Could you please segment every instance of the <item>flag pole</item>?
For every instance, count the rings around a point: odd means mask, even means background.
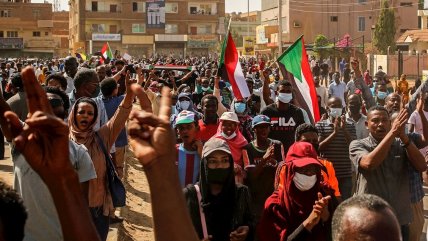
[[[230,28],[232,17],[230,17],[229,20],[226,32],[225,37],[222,44],[222,50],[218,65],[217,73],[217,77],[221,77],[221,70],[223,66],[223,61],[224,55],[223,51],[224,51],[228,41],[228,37],[230,30]]]

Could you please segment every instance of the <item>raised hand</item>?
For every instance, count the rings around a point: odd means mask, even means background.
[[[408,113],[406,109],[404,107],[403,110],[402,108],[392,124],[391,131],[396,135],[394,136],[399,137],[404,133],[404,129],[408,119]]]
[[[130,121],[128,125],[128,131],[130,138],[130,144],[133,148],[134,154],[138,159],[142,165],[147,165],[154,161],[163,157],[174,156],[175,154],[175,137],[170,126],[171,101],[169,88],[164,87],[162,90],[162,94],[159,113],[159,117],[145,111],[145,107],[141,106],[142,111],[132,111],[130,115]],[[133,91],[137,96],[141,105],[145,100],[140,97],[142,97],[141,93],[142,89],[141,86],[133,85],[131,87]]]
[[[64,121],[54,115],[50,104],[44,91],[35,78],[34,70],[30,67],[26,67],[22,72],[22,78],[27,97],[27,103],[29,114],[24,127],[16,114],[10,111],[5,112],[5,116],[9,124],[10,131],[17,149],[23,154],[30,165],[35,171],[39,173],[42,179],[47,182],[54,178],[55,174],[62,174],[74,172],[69,160],[68,127]]]

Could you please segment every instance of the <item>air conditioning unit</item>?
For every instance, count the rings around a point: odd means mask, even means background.
[[[296,28],[300,28],[301,26],[301,24],[299,22],[295,21],[293,23],[293,27]]]

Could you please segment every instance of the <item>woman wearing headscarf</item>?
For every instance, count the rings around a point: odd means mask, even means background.
[[[131,110],[134,95],[130,89],[129,73],[126,78],[126,93],[125,97],[113,116],[107,123],[100,127],[98,131],[94,132],[94,128],[97,118],[97,105],[92,99],[84,97],[77,100],[72,108],[68,119],[68,123],[70,130],[70,139],[79,144],[83,144],[87,148],[93,162],[97,176],[97,178],[89,181],[89,193],[88,197],[89,205],[93,220],[99,234],[102,240],[106,240],[109,228],[109,218],[110,212],[114,211],[112,200],[106,181],[106,173],[107,169],[105,156],[101,144],[105,146],[106,150],[110,150],[117,138],[119,134],[124,127]],[[100,143],[99,138],[103,141]]]
[[[226,141],[218,138],[212,138],[205,143],[202,153],[202,159],[200,169],[200,179],[198,183],[194,185],[189,185],[183,190],[192,221],[200,239],[210,241],[223,241],[228,240],[239,241],[252,240],[253,234],[253,217],[250,208],[250,199],[247,186],[235,184],[233,166],[232,153]]]
[[[252,123],[252,117],[248,114],[249,112],[249,108],[247,104],[247,101],[244,99],[239,100],[235,98],[232,102],[231,107],[231,112],[235,112],[237,114],[239,122],[240,122],[239,127],[240,131],[248,142],[250,142],[253,140]]]
[[[230,148],[232,157],[234,162],[234,165],[236,182],[242,184],[245,174],[243,170],[243,166],[242,151],[244,147],[249,143],[242,134],[239,129],[239,125],[240,123],[237,114],[233,112],[224,112],[220,118],[220,122],[215,137],[226,141]]]
[[[318,241],[329,240],[330,230],[330,223],[334,208],[329,201],[331,197],[327,195],[325,190],[329,190],[321,181],[321,164],[317,159],[317,154],[312,144],[304,142],[295,142],[288,150],[286,161],[287,166],[283,186],[284,188],[274,192],[265,202],[265,206],[257,231],[258,238],[262,241],[308,240],[314,240]]]

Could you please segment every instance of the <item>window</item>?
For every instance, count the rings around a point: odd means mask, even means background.
[[[49,36],[49,32],[45,32],[45,36]]]
[[[365,17],[359,17],[358,20],[358,31],[362,32],[365,31]]]
[[[198,25],[194,26],[189,26],[189,33],[193,35],[198,34],[211,34],[212,32],[212,25]]]
[[[111,25],[109,26],[110,32],[110,33],[114,33],[112,34],[117,33],[117,25]]]
[[[145,12],[145,2],[133,2],[132,4],[132,8],[133,12]]]
[[[33,9],[32,11],[33,17],[37,19],[40,18],[40,10],[38,9]]]
[[[105,28],[106,30],[105,24],[92,24],[91,28],[93,33],[105,33]]]
[[[178,13],[178,3],[165,3],[165,12],[168,13]]]
[[[33,33],[33,37],[40,37],[41,35],[42,34],[38,31],[34,32]]]
[[[141,24],[137,23],[138,24],[132,24],[132,33],[145,33],[145,24]]]
[[[178,25],[176,24],[165,24],[165,33],[170,34],[174,34],[178,33]]]
[[[11,10],[0,10],[0,17],[11,17]]]
[[[113,4],[111,5],[110,6],[110,12],[117,12],[117,5]]]
[[[4,32],[2,31],[0,31],[0,37],[3,38],[4,36]]]
[[[18,32],[16,31],[7,31],[7,37],[10,38],[17,38],[18,36]]]
[[[330,19],[331,22],[338,22],[338,16],[331,16]]]
[[[412,2],[402,2],[401,1],[400,6],[406,7],[410,7],[414,5],[413,4]]]
[[[363,4],[364,4],[368,1],[366,0],[358,0],[358,3]]]
[[[97,12],[98,10],[98,2],[94,1],[92,1],[92,9],[91,7],[92,11]]]

